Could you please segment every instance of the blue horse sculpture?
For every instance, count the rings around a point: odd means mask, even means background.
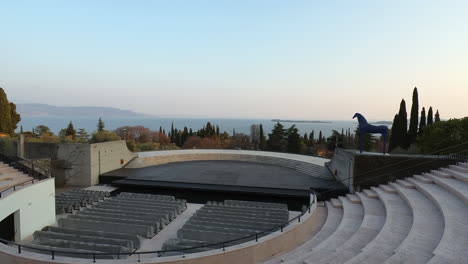
[[[383,153],[385,154],[386,149],[386,145],[388,133],[388,127],[386,126],[377,126],[369,124],[368,123],[364,116],[359,113],[355,113],[353,117],[353,119],[357,117],[358,118],[359,126],[359,137],[360,151],[362,154],[362,138],[365,133],[378,133],[382,135],[384,140]]]

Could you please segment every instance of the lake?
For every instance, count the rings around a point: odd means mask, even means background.
[[[270,133],[276,122],[273,122],[269,119],[231,119],[209,118],[183,118],[139,117],[104,117],[105,129],[109,130],[113,130],[121,126],[134,126],[141,125],[152,130],[159,130],[160,126],[169,133],[173,121],[175,128],[182,129],[186,126],[194,131],[201,129],[209,120],[212,124],[219,125],[221,132],[225,131],[232,135],[234,129],[238,133],[250,134],[250,126],[253,124],[262,124],[266,135]],[[57,135],[61,129],[66,127],[71,120],[75,129],[84,128],[88,133],[95,132],[98,119],[93,117],[73,116],[66,117],[50,116],[41,116],[37,117],[23,116],[21,122],[19,123],[17,132],[21,124],[24,131],[30,131],[35,127],[39,125],[46,125]],[[331,135],[333,130],[341,131],[342,127],[345,130],[350,128],[353,133],[357,125],[357,121],[351,119],[348,121],[328,121],[331,123],[307,123],[281,122],[286,129],[295,124],[301,135],[315,131],[315,138],[317,138],[320,130],[322,131],[323,135],[327,137]]]

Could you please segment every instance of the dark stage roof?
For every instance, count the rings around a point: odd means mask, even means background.
[[[152,187],[199,190],[253,193],[258,193],[283,196],[308,196],[311,188],[328,189],[342,186],[334,180],[319,179],[292,169],[278,166],[257,163],[233,161],[190,161],[186,162],[171,163],[155,166],[132,169],[123,168],[103,174],[100,178],[107,178],[122,179],[112,182],[118,185]],[[321,167],[316,173],[330,174],[327,168]]]

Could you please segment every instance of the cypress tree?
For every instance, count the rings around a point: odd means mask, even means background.
[[[427,125],[432,125],[433,123],[433,111],[431,106],[428,111],[427,121]]]
[[[312,131],[309,135],[309,146],[313,146],[315,142],[313,141],[315,141],[314,136],[314,130],[312,130]]]
[[[323,140],[322,135],[322,131],[320,130],[319,132],[318,143],[321,144]]]
[[[398,136],[399,127],[400,123],[399,122],[399,117],[397,113],[394,117],[393,121],[389,143],[389,152],[390,152],[394,149],[400,144]],[[356,133],[356,141],[358,137],[358,136]]]
[[[407,144],[408,146],[416,142],[416,138],[418,133],[418,115],[419,109],[418,96],[418,92],[416,86],[413,91],[412,102],[410,121],[407,140],[408,140]]]
[[[260,124],[259,131],[259,148],[262,150],[266,149],[265,148],[265,139],[266,141],[263,128],[262,124]]]
[[[399,130],[400,128],[398,137],[400,138],[400,142],[402,142],[398,145],[405,149],[407,149],[409,146],[408,133],[407,128],[408,130],[408,124],[405,99],[404,101],[403,98],[400,104],[399,116],[399,120],[400,124]]]
[[[423,106],[421,113],[421,117],[419,127],[418,135],[421,136],[423,134],[423,130],[426,125],[426,116],[425,109]]]
[[[434,120],[434,122],[440,122],[440,117],[438,109],[437,108]]]
[[[161,135],[162,133],[162,127],[160,125],[159,132]]]
[[[105,128],[104,122],[103,122],[101,117],[100,119],[99,117],[97,126],[98,132],[103,132],[104,130],[104,126]]]
[[[392,127],[391,132],[391,134],[389,146],[389,151],[390,151],[399,146],[405,149],[409,148],[409,143],[407,133],[408,135],[407,128],[407,121],[406,104],[404,100],[404,99],[401,100],[399,112],[394,118]]]
[[[0,132],[6,133],[7,134],[11,134],[12,130],[11,119],[11,114],[10,105],[7,99],[7,98],[6,94],[2,88],[0,88]]]
[[[302,139],[304,145],[308,145],[309,143],[309,141],[307,133],[304,133],[304,135]]]

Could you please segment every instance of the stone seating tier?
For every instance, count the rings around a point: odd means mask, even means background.
[[[468,219],[468,163],[461,163],[427,173],[400,180],[359,192],[355,194],[325,202],[327,211],[326,218],[319,231],[297,248],[264,262],[265,264],[282,263],[325,263],[329,264],[376,263],[388,264],[399,263],[427,263],[431,264],[442,263],[468,263],[468,223],[462,219]],[[348,214],[353,211],[353,215]]]

